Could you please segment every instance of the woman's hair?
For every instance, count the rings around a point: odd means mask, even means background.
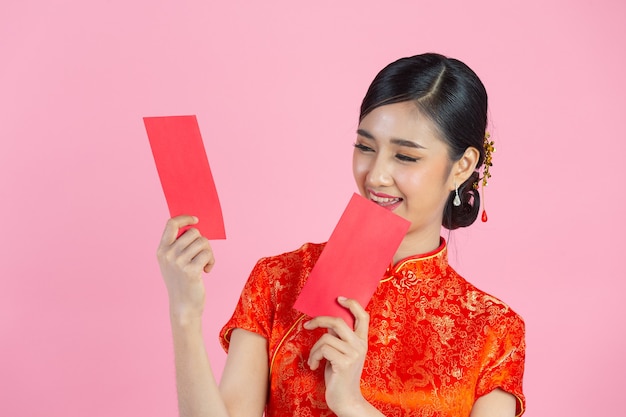
[[[461,61],[432,53],[428,53],[411,57],[402,58],[390,64],[378,73],[369,88],[362,102],[360,113],[360,121],[374,109],[383,105],[409,101],[413,101],[421,112],[433,121],[441,136],[448,146],[450,159],[455,162],[460,159],[468,147],[475,147],[481,153],[476,168],[482,165],[485,157],[484,140],[487,122],[487,94],[483,84],[475,73]],[[453,205],[455,191],[451,192],[444,209],[443,226],[450,230],[471,225],[476,220],[480,206],[480,197],[478,191],[474,189],[474,183],[478,183],[479,173],[475,170],[468,180],[461,184],[458,189],[462,204],[458,207]]]

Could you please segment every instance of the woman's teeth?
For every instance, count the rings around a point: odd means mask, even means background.
[[[374,202],[380,205],[391,205],[401,201],[401,198],[397,198],[381,197],[370,194],[370,199]]]

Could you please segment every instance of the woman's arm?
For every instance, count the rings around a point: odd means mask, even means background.
[[[221,397],[206,353],[202,331],[201,320],[189,320],[185,323],[181,323],[173,317],[171,321],[174,346],[176,377],[176,384],[178,397],[179,415],[183,417],[197,417],[204,416],[229,417],[226,405]]]
[[[268,381],[267,340],[261,336],[241,329],[233,329],[227,360],[218,390],[218,388],[206,353],[200,323],[182,327],[172,324],[174,339],[177,389],[178,393],[179,412],[181,417],[195,416],[224,416],[235,417],[262,416],[266,402]]]
[[[241,329],[234,329],[231,333],[228,355],[220,383],[220,390],[231,417],[261,416],[264,411],[267,399],[267,393],[269,382],[269,373],[267,340],[258,334]]]
[[[177,238],[179,228],[197,223],[197,218],[189,216],[179,216],[168,220],[157,253],[159,263],[169,296],[171,326],[174,344],[176,379],[180,416],[189,417],[209,416],[218,417],[262,416],[267,388],[267,351],[265,339],[252,333],[238,330],[232,334],[230,351],[223,377],[223,394],[218,387],[206,351],[202,331],[202,318],[205,296],[202,271],[209,272],[214,264],[213,254],[208,241],[195,229],[190,229]]]
[[[471,412],[470,417],[514,417],[516,410],[517,400],[514,395],[513,395],[498,388],[482,396],[476,400]]]

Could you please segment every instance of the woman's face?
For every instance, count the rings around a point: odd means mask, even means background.
[[[433,123],[426,117],[421,114],[413,102],[402,102],[379,107],[370,112],[359,124],[353,157],[353,173],[361,195],[401,216],[412,223],[407,235],[418,239],[439,238],[444,206],[448,198],[450,191],[454,190],[453,163],[449,158],[447,145],[441,140]]]

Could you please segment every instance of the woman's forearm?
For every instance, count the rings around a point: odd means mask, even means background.
[[[199,417],[203,416],[220,417],[227,417],[228,413],[217,384],[207,355],[202,332],[201,319],[181,320],[171,317],[171,323],[174,347],[179,413],[180,417]]]

